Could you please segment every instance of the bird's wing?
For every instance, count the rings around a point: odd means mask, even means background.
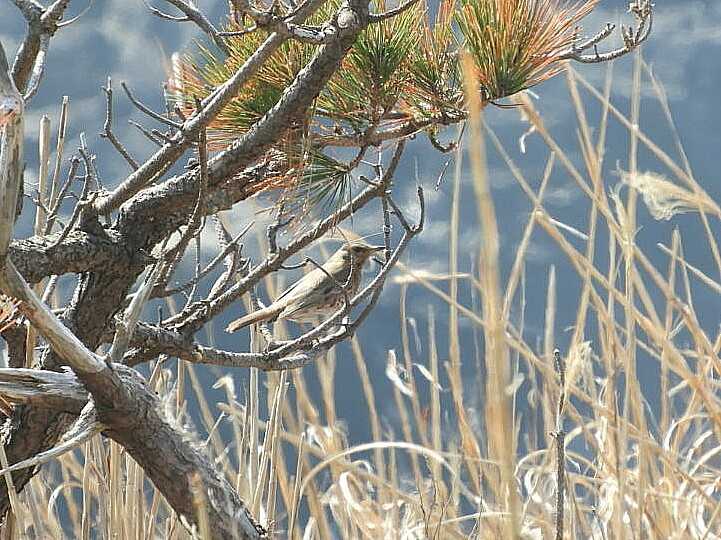
[[[306,292],[318,286],[318,283],[327,277],[323,271],[317,268],[306,274],[300,279],[287,288],[283,293],[275,299],[274,304],[281,302],[285,305],[292,303],[300,297],[304,296]]]
[[[299,295],[298,297],[286,303],[285,307],[279,315],[282,318],[288,318],[292,319],[296,314],[309,308],[316,307],[324,303],[323,299],[328,299],[334,291],[340,293],[336,284],[326,276],[324,274],[323,279],[320,283],[316,283],[315,286],[310,294]]]

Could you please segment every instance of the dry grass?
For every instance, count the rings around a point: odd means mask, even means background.
[[[480,114],[472,114],[469,133],[476,151],[486,141],[506,162],[532,208],[509,272],[500,272],[498,231],[482,151],[470,153],[483,247],[472,275],[459,273],[460,163],[454,183],[448,276],[436,276],[400,266],[400,351],[388,351],[388,374],[394,384],[369,377],[367,345],[354,340],[350,358],[330,357],[304,370],[278,374],[251,373],[247,390],[229,375],[218,380],[212,403],[192,364],[153,370],[156,391],[167,397],[167,415],[183,425],[192,402],[208,438],[200,442],[260,518],[280,538],[525,538],[556,538],[556,450],[551,432],[565,428],[565,503],[564,538],[620,539],[625,538],[716,539],[721,528],[719,354],[721,339],[699,320],[691,291],[719,293],[721,284],[686,260],[683,230],[665,240],[668,264],[660,269],[637,243],[639,193],[659,217],[670,218],[678,211],[697,213],[707,237],[693,239],[695,254],[706,244],[720,276],[721,260],[713,231],[719,208],[697,183],[681,149],[680,165],[638,129],[641,82],[645,67],[639,55],[636,61],[629,119],[610,103],[611,74],[601,91],[570,70],[567,84],[578,123],[578,148],[560,148],[529,100],[519,99],[521,108],[550,153],[545,169],[537,171],[540,188],[534,189]],[[98,437],[41,472],[12,504],[18,511],[12,538],[185,538],[189,536],[136,464],[116,444]],[[565,256],[549,268],[544,321],[531,321],[543,337],[526,329],[523,315],[527,285],[524,271],[532,246],[541,239]],[[348,371],[355,367],[370,426],[371,441],[351,447],[337,410],[336,366]],[[572,179],[589,204],[585,226],[568,226],[545,205],[546,188],[558,175]],[[607,130],[611,122],[629,131],[628,166],[622,191],[609,189],[616,181],[603,165]],[[407,316],[407,300],[421,289],[443,301],[446,312],[429,311],[424,330],[417,328]],[[562,388],[553,360],[559,321],[572,317],[571,332],[563,358],[565,380]],[[638,171],[638,151],[643,147],[667,173]],[[440,317],[448,321],[448,351],[439,351],[436,325]],[[641,364],[660,373],[657,388],[636,377]],[[601,105],[597,123],[588,120],[581,94]],[[556,276],[561,269],[575,272],[574,287],[559,286]],[[482,351],[461,337],[462,324],[471,326]],[[650,79],[663,111],[671,118],[660,84]],[[568,306],[572,294],[576,314],[559,313],[559,305]],[[428,337],[421,355],[414,343],[420,333]],[[207,502],[199,491],[196,504],[200,513]],[[650,410],[647,400],[654,396],[661,410]],[[472,409],[480,391],[484,410]],[[317,379],[319,391],[310,391],[309,378]]]

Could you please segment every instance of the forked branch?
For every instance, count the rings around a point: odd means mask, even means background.
[[[637,21],[637,27],[621,27],[621,33],[624,44],[623,46],[606,52],[599,52],[597,45],[612,35],[616,25],[609,24],[595,35],[584,41],[576,41],[570,48],[559,55],[559,60],[571,60],[583,63],[599,63],[609,61],[620,57],[634,50],[647,39],[651,32],[653,20],[653,5],[650,0],[635,0],[629,6],[628,11],[633,14]],[[593,53],[585,54],[589,49],[593,49]]]

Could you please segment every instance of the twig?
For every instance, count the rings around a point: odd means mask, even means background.
[[[296,270],[304,267],[308,264],[309,260],[308,262],[307,258],[302,261],[298,263],[294,264],[282,264],[279,269],[283,270],[288,271]]]
[[[274,254],[278,252],[277,235],[280,229],[285,227],[293,221],[293,217],[290,218],[284,221],[280,221],[283,214],[283,207],[282,203],[278,209],[276,218],[273,223],[268,226],[267,231],[267,236],[269,247],[269,253]]]
[[[135,294],[122,319],[117,323],[115,335],[108,356],[111,363],[120,363],[128,347],[143,308],[149,298],[155,282],[159,274],[162,270],[162,263],[158,262],[146,275],[146,279]]]
[[[12,67],[12,77],[20,91],[24,93],[24,98],[27,103],[36,93],[44,71],[50,39],[61,26],[60,22],[70,0],[57,0],[46,8],[38,2],[29,0],[14,0],[15,4],[23,15],[27,22],[28,28],[25,38],[20,46]]]
[[[69,26],[76,22],[88,12],[92,7],[94,3],[94,0],[89,0],[88,5],[79,13],[74,17],[66,21],[57,24],[57,28],[61,28]]]
[[[224,258],[223,263],[226,268],[225,272],[217,279],[211,288],[208,297],[210,299],[214,299],[227,289],[233,278],[239,279],[247,275],[249,267],[249,261],[242,259],[242,244],[232,251],[232,255]],[[226,246],[231,243],[231,238],[230,234],[225,227],[220,216],[217,213],[214,217],[215,230],[219,245]],[[242,237],[251,227],[253,222],[251,222],[241,234]]]
[[[190,18],[185,15],[181,16],[177,16],[171,15],[160,10],[156,8],[151,5],[145,0],[142,1],[145,6],[151,13],[159,18],[173,22],[189,22]]]
[[[144,136],[159,147],[163,147],[163,142],[156,137],[150,130],[148,130],[139,123],[132,120],[128,120],[128,123],[132,125],[138,129]]]
[[[59,208],[67,193],[75,177],[80,161],[76,156],[71,157],[67,178],[56,197],[51,197],[54,202],[48,214],[46,225],[43,234],[46,235],[51,232],[57,218]]]
[[[176,17],[163,12],[149,5],[146,0],[142,1],[151,12],[158,17],[176,22],[193,22],[205,33],[209,36],[220,50],[229,56],[230,52],[226,44],[215,27],[202,12],[195,6],[188,2],[181,0],[164,0],[168,3],[172,5],[183,13],[184,17]]]
[[[86,174],[94,181],[95,185],[98,190],[103,190],[103,185],[101,181],[95,165],[95,155],[91,153],[87,145],[87,141],[84,132],[80,132],[80,146],[78,150],[86,166]]]
[[[160,292],[154,292],[153,297],[165,297],[180,293],[195,285],[225,259],[236,246],[239,241],[252,227],[255,222],[250,222],[232,241],[228,243],[222,251],[201,271],[192,279],[184,284],[172,289],[167,289]]]
[[[595,35],[580,43],[576,42],[567,50],[558,54],[557,60],[571,60],[583,63],[595,63],[606,62],[620,57],[635,49],[649,37],[652,28],[653,18],[653,4],[648,0],[635,0],[629,4],[628,11],[634,15],[638,24],[637,29],[630,27],[621,27],[621,34],[625,46],[600,54],[596,46],[611,35],[615,28],[613,24],[608,24]],[[583,54],[592,46],[594,50],[594,54]]]
[[[49,48],[50,40],[50,35],[44,33],[40,36],[38,52],[37,53],[36,58],[26,90],[23,96],[25,103],[29,102],[32,98],[37,93],[44,70],[47,52]]]
[[[107,87],[101,87],[106,95],[106,116],[103,130],[100,134],[101,137],[109,140],[115,148],[128,163],[133,170],[137,170],[139,166],[138,162],[131,156],[122,144],[117,138],[112,131],[113,96],[112,92],[112,81],[110,77],[107,77]]]
[[[186,302],[186,306],[190,304],[193,300],[197,291],[198,285],[199,280],[200,282],[201,261],[202,257],[201,238],[201,234],[196,234],[194,238],[195,242],[195,273],[193,281],[195,281],[190,291],[187,296]]]
[[[391,196],[386,197],[388,204],[393,208],[393,213],[399,220],[404,229],[408,231],[412,229],[412,227],[406,219],[400,209],[395,202]]]
[[[73,450],[95,435],[101,432],[104,427],[101,423],[97,421],[96,414],[93,404],[90,401],[83,410],[71,429],[67,431],[59,445],[40,453],[30,458],[0,470],[0,475],[31,467],[37,467],[59,457],[64,454]]]
[[[68,118],[69,100],[68,96],[63,96],[61,108],[60,118],[58,126],[55,162],[51,185],[51,191],[49,199],[51,208],[55,203],[59,178],[64,152],[64,145],[66,137]]]
[[[170,145],[174,144],[173,140],[172,135],[166,132],[162,132],[155,128],[151,128],[150,132],[156,139]]]
[[[388,197],[384,194],[381,198],[381,207],[383,223],[384,253],[384,259],[386,263],[389,259],[391,254],[391,231],[390,216],[388,204]]]
[[[54,291],[56,287],[59,280],[59,275],[53,275],[49,280],[46,286],[42,296],[42,302],[46,304],[49,302],[50,298]]]
[[[71,215],[71,218],[58,237],[48,248],[50,250],[54,249],[62,243],[75,225],[82,211],[91,206],[98,192],[92,194],[90,199],[88,199],[90,175],[86,172],[82,194],[80,199],[76,204]],[[86,165],[86,170],[87,172],[87,163]]]
[[[402,13],[420,1],[418,0],[409,0],[395,8],[382,13],[377,14],[369,13],[369,19],[371,23],[377,23],[387,19],[398,15]]]
[[[225,37],[238,37],[247,35],[254,32],[258,30],[257,24],[239,31],[224,31],[218,32],[219,35]]]
[[[180,129],[182,125],[152,110],[137,99],[132,93],[124,81],[121,82],[121,86],[125,92],[129,100],[142,112],[160,122],[176,129]]]

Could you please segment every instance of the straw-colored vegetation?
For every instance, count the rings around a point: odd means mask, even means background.
[[[692,293],[701,283],[705,294],[719,294],[721,284],[686,260],[684,230],[659,240],[668,263],[657,267],[635,242],[641,197],[657,218],[670,219],[679,211],[696,213],[708,235],[694,239],[696,253],[705,244],[721,275],[721,261],[713,230],[721,212],[694,177],[680,144],[674,159],[646,136],[638,113],[643,73],[664,111],[669,112],[663,92],[637,55],[629,117],[610,102],[611,70],[601,91],[573,71],[568,71],[568,91],[577,116],[578,138],[576,146],[561,148],[545,125],[542,101],[538,110],[522,95],[517,103],[548,150],[547,166],[526,178],[489,125],[484,124],[478,105],[471,102],[468,153],[455,159],[469,159],[478,206],[481,249],[472,274],[461,274],[459,251],[461,165],[453,181],[449,273],[441,282],[407,263],[398,267],[400,351],[388,350],[386,358],[366,357],[364,343],[353,340],[351,355],[333,353],[310,369],[265,374],[252,369],[247,389],[229,373],[216,380],[225,398],[213,403],[199,380],[199,368],[186,363],[155,365],[151,380],[166,402],[168,415],[181,424],[188,421],[188,408],[196,406],[207,438],[199,441],[276,537],[311,538],[556,538],[558,441],[565,441],[561,472],[565,478],[564,538],[619,539],[623,538],[716,539],[721,526],[719,451],[721,419],[717,378],[721,340],[695,311]],[[39,538],[185,538],[188,534],[137,466],[118,445],[96,436],[81,449],[63,456],[16,496],[14,519],[33,524]],[[485,163],[485,144],[506,163],[528,199],[530,212],[511,270],[500,271],[498,233]],[[358,445],[356,434],[346,432],[336,410],[335,372],[354,370],[364,394],[372,439]],[[583,227],[565,225],[563,214],[552,214],[543,200],[553,178],[572,179],[588,202],[589,213]],[[580,294],[568,299],[570,287],[557,288],[555,268],[549,267],[548,279],[529,281],[523,270],[533,244],[551,245],[566,257],[554,260],[554,267],[573,269]],[[605,160],[608,126],[613,123],[626,129],[629,141],[627,170],[619,180]],[[547,287],[543,340],[526,328],[523,316],[526,288]],[[447,305],[443,312],[429,311],[423,330],[408,324],[407,302],[424,289]],[[575,305],[570,339],[553,366],[560,306]],[[462,324],[470,324],[483,344],[481,353],[460,336]],[[370,380],[367,364],[387,361],[388,380]],[[637,159],[640,147],[654,159],[656,173],[638,171]],[[448,321],[448,351],[437,348],[440,318]],[[658,373],[657,385],[636,376],[640,363]],[[587,118],[583,100],[600,105],[598,117]],[[322,392],[309,392],[305,380],[316,375]],[[660,411],[649,408],[648,401],[660,402]],[[198,495],[198,512],[203,513],[204,500]],[[670,113],[667,128],[676,136]]]

